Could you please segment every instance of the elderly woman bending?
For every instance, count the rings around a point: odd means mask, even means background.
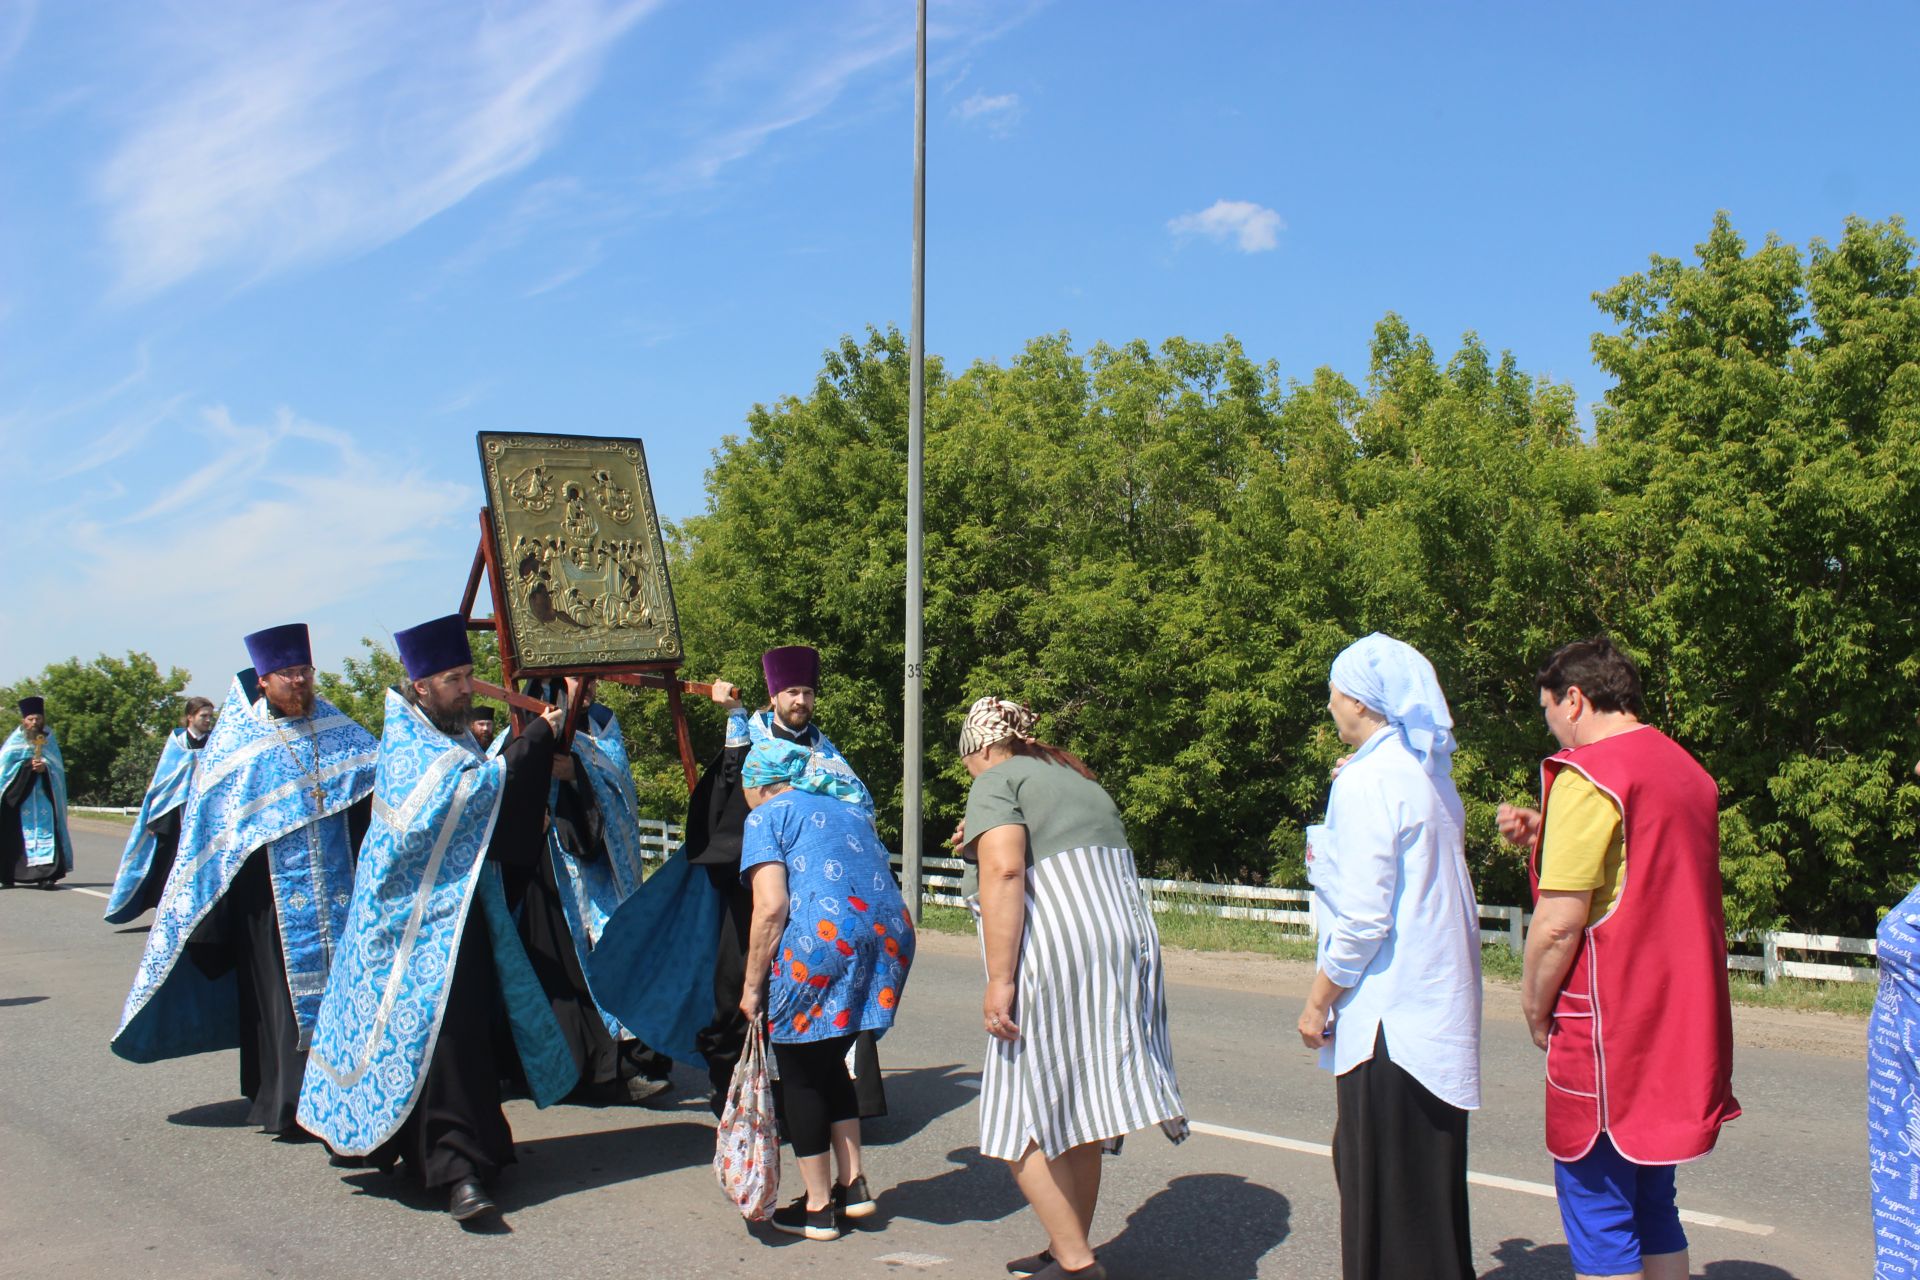
[[[742,877],[751,887],[753,903],[741,1011],[751,1023],[765,1012],[785,1121],[806,1192],[771,1215],[774,1228],[814,1240],[837,1239],[840,1218],[862,1218],[877,1210],[863,1171],[858,1099],[845,1060],[859,1032],[883,1033],[893,1022],[914,951],[914,932],[884,849],[862,807],[833,794],[809,790],[831,775],[808,774],[808,748],[778,739],[757,743],[742,765],[741,781],[751,811],[746,820],[741,857]]]
[[[1467,1196],[1467,1115],[1479,1105],[1480,964],[1477,907],[1463,852],[1463,807],[1451,780],[1452,719],[1430,662],[1405,643],[1375,632],[1342,652],[1331,669],[1329,709],[1341,740],[1353,749],[1333,781],[1325,824],[1308,829],[1309,874],[1319,932],[1317,971],[1297,1031],[1338,1079],[1334,1161],[1340,1197],[1344,1280],[1469,1280],[1473,1275]]]
[[[1049,1237],[1046,1252],[1008,1264],[1015,1276],[1103,1278],[1088,1239],[1099,1190],[1102,1148],[1117,1151],[1122,1135],[1157,1123],[1176,1143],[1188,1134],[1172,1063],[1158,934],[1140,887],[1120,812],[1084,763],[1071,754],[1033,739],[1034,713],[1021,705],[989,697],[972,704],[958,746],[973,781],[958,841],[967,860],[978,863],[976,906],[988,974],[982,1013],[989,1038],[982,1090],[980,1150],[1013,1164],[1016,1181]]]

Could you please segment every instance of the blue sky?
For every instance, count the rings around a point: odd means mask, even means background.
[[[0,682],[69,656],[142,649],[194,672],[194,690],[218,696],[251,628],[306,618],[323,665],[458,602],[479,503],[474,431],[535,430],[637,435],[646,440],[659,508],[671,520],[699,512],[709,454],[755,403],[810,389],[822,351],[845,333],[908,320],[913,11],[906,1],[713,4],[641,0],[39,3],[0,0],[0,517],[11,545],[0,561]],[[1361,377],[1372,324],[1394,309],[1448,353],[1465,329],[1594,401],[1605,388],[1589,357],[1594,292],[1658,254],[1687,255],[1721,207],[1750,238],[1838,236],[1845,216],[1912,215],[1920,204],[1912,5],[1051,3],[935,0],[930,115],[928,348],[953,364],[1009,358],[1032,336],[1067,329],[1078,344],[1230,334],[1293,377],[1325,364]]]

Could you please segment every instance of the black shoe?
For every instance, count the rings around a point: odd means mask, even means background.
[[[843,1185],[836,1184],[832,1191],[834,1208],[838,1215],[855,1220],[871,1217],[877,1210],[877,1205],[869,1190],[864,1175],[859,1175],[850,1183]]]
[[[448,1212],[457,1221],[464,1223],[482,1215],[499,1212],[497,1207],[488,1195],[482,1183],[477,1178],[467,1178],[454,1185],[450,1195]]]
[[[1034,1274],[1033,1280],[1107,1280],[1107,1271],[1097,1259],[1086,1267],[1072,1270],[1065,1269],[1056,1261],[1049,1262],[1047,1266]]]
[[[831,1241],[839,1238],[841,1232],[835,1221],[833,1203],[819,1210],[810,1210],[807,1205],[807,1197],[804,1193],[787,1205],[774,1211],[770,1218],[771,1225],[778,1230],[817,1241]]]
[[[1041,1250],[1038,1254],[1013,1260],[1006,1264],[1006,1269],[1009,1275],[1023,1280],[1043,1270],[1053,1262],[1050,1248]]]

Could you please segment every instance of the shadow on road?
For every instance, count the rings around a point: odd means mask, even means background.
[[[1501,1265],[1483,1274],[1479,1280],[1562,1280],[1573,1272],[1568,1248],[1563,1244],[1538,1245],[1528,1238],[1510,1238],[1494,1249],[1494,1257]],[[1742,1261],[1719,1261],[1706,1264],[1701,1274],[1705,1280],[1796,1280],[1793,1273],[1771,1264]]]
[[[1116,1279],[1205,1274],[1212,1280],[1256,1280],[1260,1259],[1286,1239],[1290,1231],[1290,1203],[1283,1194],[1234,1174],[1212,1173],[1180,1176],[1129,1215],[1125,1229],[1097,1249],[1100,1261]]]
[[[24,996],[0,998],[0,1008],[25,1006],[45,1001],[48,997],[35,995],[37,996]]]
[[[969,1087],[961,1081],[978,1081],[978,1069],[955,1064],[885,1071],[884,1080],[889,1115],[864,1121],[862,1128],[862,1141],[865,1146],[883,1146],[904,1142],[917,1135],[939,1117],[973,1103],[979,1096],[978,1089]]]
[[[881,1213],[888,1218],[903,1218],[939,1225],[1003,1219],[1026,1208],[1006,1162],[983,1156],[976,1147],[951,1150],[946,1158],[957,1167],[935,1177],[905,1182],[881,1192],[877,1198]]]
[[[203,1104],[168,1115],[168,1122],[177,1125],[202,1128],[247,1127],[251,1104],[245,1097],[220,1102]]]
[[[117,934],[144,934],[150,932],[151,925],[139,925],[113,930]]]
[[[579,1192],[711,1163],[714,1150],[714,1128],[710,1122],[672,1121],[607,1131],[576,1134],[517,1143],[519,1164],[503,1180],[496,1197],[507,1213],[541,1204]]]

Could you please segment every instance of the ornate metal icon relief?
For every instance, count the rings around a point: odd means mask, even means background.
[[[642,444],[637,440],[521,433],[479,433],[478,440],[507,608],[506,620],[521,670],[533,673],[679,661],[684,654]]]

